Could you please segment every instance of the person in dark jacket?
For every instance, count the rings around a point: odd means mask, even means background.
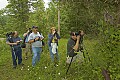
[[[71,35],[68,41],[68,43],[67,43],[67,59],[66,62],[67,64],[70,64],[71,60],[72,59],[72,62],[75,61],[77,58],[79,62],[83,62],[83,54],[82,54],[82,50],[83,50],[83,35],[84,35],[84,32],[82,30],[79,31],[79,33],[76,33],[76,32],[71,32],[70,36]],[[72,58],[73,58],[73,59]]]
[[[22,39],[18,36],[18,32],[16,31],[15,31],[10,35],[12,36],[10,41],[10,38],[7,38],[6,43],[7,44],[11,46],[12,56],[13,64],[13,68],[16,68],[17,66],[17,58],[18,60],[18,65],[24,65],[22,62],[22,51],[20,43],[22,42]]]

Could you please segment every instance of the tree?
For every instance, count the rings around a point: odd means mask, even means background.
[[[119,32],[118,28],[114,27],[118,24],[117,23],[115,20],[117,20],[119,24],[119,19],[116,14],[118,14],[119,10],[119,5],[120,1],[118,0],[85,0],[70,0],[72,1],[64,0],[60,0],[63,10],[62,12],[66,13],[66,15],[64,18],[62,14],[62,20],[64,24],[62,27],[62,28],[68,30],[66,31],[77,31],[82,28],[86,33],[92,35],[92,36],[97,35],[95,34],[99,35],[100,41],[99,43],[102,42],[104,43],[100,46],[99,44],[98,47],[99,47],[95,52],[97,56],[98,51],[99,53],[100,51],[99,57],[98,55],[96,60],[92,62],[98,65],[97,68],[99,69],[100,66],[102,72],[103,72],[103,76],[104,76],[106,80],[110,80],[111,76],[109,75],[114,76],[113,80],[116,77],[111,73],[111,69],[115,68],[118,64],[115,63],[111,64],[110,62],[115,60],[115,61],[119,60],[114,57],[118,57],[117,52],[115,54],[117,55],[112,57],[108,57],[114,54],[111,54],[111,49],[113,49],[113,53],[116,49],[113,48],[116,48],[112,46],[113,44],[111,43],[115,42],[117,46],[118,42]],[[105,17],[104,16],[106,10],[107,10],[109,15],[107,15],[107,24],[104,20]],[[116,33],[117,35],[118,36],[114,38],[118,38],[112,41],[110,40],[110,36],[115,36]],[[104,65],[99,65],[99,62]],[[117,49],[118,53],[119,51],[119,49]],[[99,34],[101,33],[104,33],[100,35]],[[91,69],[94,71],[94,68]],[[66,9],[66,7],[68,8],[70,9]],[[119,70],[118,68],[115,70]],[[120,79],[118,78],[120,77],[116,78],[116,79]],[[104,39],[101,38],[104,37]],[[117,74],[119,73],[117,72],[116,72]],[[64,26],[65,25],[66,25],[68,26]],[[108,56],[103,56],[106,55]],[[92,65],[95,66],[94,64]],[[65,28],[67,27],[67,29]],[[91,37],[93,38],[95,37]],[[96,61],[97,59],[98,61]],[[115,64],[116,66],[114,66]],[[64,11],[65,10],[67,11]],[[105,33],[107,34],[104,34]],[[115,41],[116,40],[118,41]],[[109,42],[106,42],[107,41]],[[109,60],[110,59],[112,60]],[[110,67],[112,68],[109,68]]]
[[[12,18],[13,18],[11,22],[14,22],[10,25],[9,26],[15,25],[14,26],[15,30],[19,30],[24,29],[26,28],[26,24],[29,19],[29,6],[28,5],[29,1],[27,0],[8,0],[8,4],[6,8],[8,10],[7,15],[8,15]]]

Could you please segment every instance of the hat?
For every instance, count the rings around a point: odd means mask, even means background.
[[[39,28],[36,26],[32,26],[32,30],[34,28]]]

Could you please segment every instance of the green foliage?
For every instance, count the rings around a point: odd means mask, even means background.
[[[92,36],[99,36],[96,34],[99,34],[99,27],[98,23],[100,20],[104,20],[105,17],[104,16],[107,10],[113,19],[114,18],[114,20],[111,22],[114,23],[115,23],[114,25],[116,25],[116,22],[115,19],[117,20],[119,20],[116,14],[120,13],[119,12],[119,1],[117,0],[116,1],[112,0],[104,0],[106,1],[102,0],[70,0],[72,1],[64,0],[60,0],[60,5],[61,15],[62,13],[61,18],[61,27],[62,25],[61,30],[63,31],[67,33],[70,31],[77,31],[81,29],[83,29],[84,30],[86,34],[90,34],[90,36],[92,32]],[[64,34],[63,32],[61,33]]]
[[[0,57],[1,64],[0,69],[0,74],[1,79],[6,80],[6,79],[19,80],[23,79],[28,80],[40,80],[38,79],[45,80],[59,80],[64,79],[71,80],[75,79],[76,80],[80,79],[81,80],[87,80],[89,79],[94,80],[99,79],[103,80],[99,66],[94,69],[93,68],[88,60],[88,56],[85,51],[85,53],[86,59],[85,57],[85,62],[81,63],[81,64],[78,62],[77,61],[73,63],[72,64],[69,71],[67,75],[66,76],[66,71],[68,67],[65,63],[66,59],[66,44],[68,40],[66,39],[61,39],[59,43],[59,49],[58,47],[60,59],[58,67],[54,67],[54,65],[51,61],[49,52],[47,48],[44,48],[43,53],[42,51],[40,62],[34,67],[31,66],[32,57],[30,55],[27,60],[24,59],[25,55],[23,50],[23,63],[26,64],[22,67],[23,66],[17,66],[17,69],[11,69],[12,67],[12,62],[10,49],[8,45],[6,45],[5,42],[1,43],[5,45],[0,46],[0,49],[3,49],[2,53]],[[85,44],[86,48],[88,51],[90,58],[91,58],[93,51],[93,45],[97,44],[96,43],[96,42],[94,39],[93,41],[85,40]],[[7,54],[6,52],[5,50],[7,50]],[[92,59],[92,63],[93,65],[93,61]],[[6,47],[3,47],[4,46]],[[5,54],[7,55],[4,55]]]
[[[3,9],[4,10],[0,10],[0,37],[4,37],[3,33],[4,35],[4,31],[6,27],[4,26],[6,26],[8,17],[4,15],[5,10]]]
[[[119,22],[119,5],[120,1],[116,0],[95,0],[70,0],[72,1],[64,0],[52,0],[49,4],[49,8],[45,9],[43,0],[39,0],[32,2],[33,1],[23,0],[8,0],[8,4],[9,3],[6,7],[5,10],[1,11],[2,13],[6,13],[7,17],[6,19],[4,16],[0,17],[0,27],[4,27],[7,29],[3,29],[7,32],[6,30],[16,30],[20,32],[21,34],[25,31],[22,30],[21,32],[21,29],[25,29],[34,25],[39,26],[40,26],[41,30],[39,30],[44,32],[44,33],[48,32],[51,26],[55,26],[57,29],[58,25],[58,9],[60,9],[60,14],[61,36],[64,37],[68,37],[68,35],[69,31],[77,31],[81,29],[82,29],[86,32],[84,33],[91,35],[92,32],[92,36],[97,36],[99,30],[98,29],[98,23],[99,21],[104,19],[104,13],[108,11],[114,19],[113,23],[120,23]],[[113,24],[115,25],[117,24]],[[31,8],[33,9],[30,9]]]
[[[119,55],[120,51],[120,45],[119,47],[120,43],[119,39],[120,41],[120,37],[119,33],[120,35],[120,31],[119,29],[114,27],[114,26],[107,25],[103,25],[104,27],[106,26],[106,29],[102,30],[104,31],[99,31],[102,33],[100,34],[101,36],[99,40],[99,42],[96,46],[95,50],[94,57],[97,57],[97,59],[94,58],[96,66],[100,66],[101,67],[109,70],[110,71],[110,75],[112,79],[120,79],[119,77],[120,73],[119,75],[120,71],[119,73],[120,69],[118,67],[120,64],[120,58],[119,60],[120,53]],[[117,74],[117,78],[116,76]]]
[[[5,65],[4,62],[5,64],[7,59],[8,61],[8,59],[10,56],[9,57],[10,52],[10,48],[7,44],[6,46],[5,40],[0,40],[1,45],[0,46],[1,51],[0,60],[0,65]]]
[[[119,60],[120,54],[120,28],[119,30],[120,18],[119,16],[120,10],[119,11],[120,5],[120,1],[118,0],[58,0],[60,1],[52,0],[53,1],[49,3],[49,8],[45,9],[43,0],[38,0],[35,2],[30,2],[27,0],[8,0],[9,4],[7,6],[4,10],[0,10],[0,37],[5,37],[5,33],[16,30],[17,30],[21,36],[25,29],[34,25],[39,27],[39,31],[42,32],[45,37],[45,42],[46,46],[44,48],[45,50],[41,59],[41,61],[35,68],[29,67],[27,66],[30,66],[31,61],[25,62],[27,64],[24,69],[25,73],[23,74],[21,69],[17,69],[14,73],[9,66],[10,72],[9,73],[11,74],[11,72],[15,75],[16,75],[17,71],[21,73],[19,74],[21,79],[32,79],[30,80],[37,79],[45,79],[47,80],[46,76],[48,76],[50,80],[55,79],[61,80],[62,79],[66,77],[69,80],[77,79],[84,80],[89,80],[87,79],[96,80],[102,80],[104,79],[102,74],[101,73],[101,68],[108,70],[110,75],[111,79],[116,79],[116,80],[120,79],[120,58]],[[49,30],[53,26],[57,28],[58,24],[58,9],[60,9],[60,13],[61,37],[65,37],[65,38],[69,37],[69,31],[77,31],[81,29],[83,29],[87,35],[87,36],[85,34],[85,38],[88,37],[89,40],[84,41],[86,46],[87,51],[84,52],[90,54],[85,54],[85,61],[82,65],[77,65],[77,63],[73,63],[70,70],[69,75],[65,75],[66,68],[64,62],[65,62],[66,54],[66,46],[67,40],[65,39],[60,40],[60,45],[59,50],[61,58],[60,65],[59,67],[53,67],[52,63],[50,61],[48,56],[49,56],[47,44],[47,34]],[[2,66],[4,62],[7,64],[7,60],[8,62],[10,58],[10,51],[8,47],[7,45],[6,47],[5,41],[0,41],[1,43],[0,48],[2,53],[0,57],[0,62]],[[10,77],[6,71],[5,77],[7,74],[7,78],[3,78],[3,80],[11,78],[12,80],[14,79],[16,80],[16,76],[12,77],[14,76]],[[29,7],[32,7],[33,11],[29,11]],[[1,68],[3,67],[0,67],[2,73],[0,73],[1,74],[5,72]],[[91,61],[88,61],[90,57]],[[108,16],[104,15],[108,14]],[[47,66],[46,70],[45,66]]]
[[[25,29],[26,27],[26,22],[28,21],[29,17],[29,13],[28,0],[8,0],[8,4],[9,3],[6,8],[7,9],[7,13],[5,14],[9,15],[11,20],[10,19],[11,26],[9,23],[8,27],[13,27],[14,25],[14,30],[18,30],[19,31],[21,29]]]

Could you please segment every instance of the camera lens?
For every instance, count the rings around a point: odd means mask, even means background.
[[[75,35],[78,36],[79,34],[79,32],[75,32]]]

